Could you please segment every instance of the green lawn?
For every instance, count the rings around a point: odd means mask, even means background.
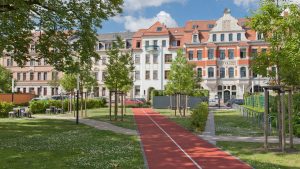
[[[166,109],[155,109],[155,111],[156,111],[163,115],[167,117],[171,120],[175,122],[181,126],[191,131],[192,131],[192,129],[190,123],[190,114],[191,112],[186,113],[186,117],[180,117],[178,112],[177,111],[177,116],[175,116],[174,110]]]
[[[83,125],[76,125],[73,121],[53,120],[21,119],[0,119],[0,168],[15,169],[22,169],[26,168],[35,169],[47,168],[52,169],[56,168],[63,169],[67,169],[71,168],[76,169],[88,168],[93,169],[98,168],[105,169],[118,168],[123,169],[144,168],[144,164],[139,141],[137,137],[118,134],[108,131],[102,131]]]
[[[235,136],[263,136],[263,130],[256,125],[256,124],[251,122],[251,121],[246,119],[246,118],[241,116],[239,112],[235,111],[216,111],[214,115],[215,125],[216,135]]]
[[[131,110],[131,108],[126,108],[126,113],[124,113],[124,118],[122,122],[121,119],[121,113],[119,113],[118,119],[116,122],[114,119],[113,109],[112,112],[112,121],[110,121],[109,116],[109,108],[101,108],[99,109],[92,109],[88,110],[88,118],[96,120],[108,122],[120,127],[131,129],[132,129],[136,130],[136,126],[133,113]]]
[[[256,169],[300,169],[300,155],[299,151],[300,149],[300,145],[297,145],[297,151],[296,151],[292,153],[285,153],[285,154],[277,152],[265,152],[263,149],[263,143],[252,143],[230,142],[217,142],[217,146],[223,149],[228,151],[232,154],[238,157],[242,160],[246,162]],[[272,145],[270,146],[274,146],[276,145]]]

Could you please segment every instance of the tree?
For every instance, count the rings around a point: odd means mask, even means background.
[[[166,88],[166,92],[169,94],[175,94],[177,99],[179,95],[179,99],[176,100],[181,100],[181,96],[182,94],[186,95],[190,95],[193,92],[197,85],[200,79],[195,75],[195,71],[193,70],[194,66],[194,65],[188,63],[187,59],[184,57],[183,52],[182,50],[178,50],[176,60],[172,61],[170,73],[168,78],[168,82]],[[177,101],[177,108],[179,108],[179,111],[181,115],[180,101]],[[184,106],[187,107],[187,106],[188,105]]]
[[[75,74],[63,74],[65,75],[61,78],[60,83],[60,84],[64,90],[68,92],[72,92],[77,86],[77,79]]]
[[[12,83],[12,76],[11,72],[4,67],[0,65],[0,85],[1,83],[0,88],[0,93],[7,93],[11,91],[12,85],[11,87]]]
[[[263,34],[265,41],[269,43],[269,51],[265,53],[260,53],[257,57],[253,58],[252,64],[252,68],[255,73],[270,77],[271,78],[270,85],[279,86],[277,109],[278,113],[279,139],[280,146],[284,152],[284,144],[285,130],[284,97],[280,95],[280,91],[284,90],[285,87],[289,87],[298,86],[300,83],[300,54],[299,47],[300,43],[299,39],[300,35],[300,11],[298,6],[289,4],[280,6],[276,5],[272,0],[263,0],[259,8],[250,19],[249,26],[256,31]],[[277,71],[272,71],[271,67],[275,67]],[[288,124],[291,126],[291,119]],[[267,130],[266,126],[265,130]]]
[[[132,87],[133,83],[133,80],[132,73],[134,69],[134,66],[132,61],[132,57],[130,53],[125,51],[125,53],[121,50],[125,48],[125,45],[123,41],[120,37],[117,37],[117,41],[112,43],[112,48],[107,51],[108,57],[109,55],[109,60],[107,64],[106,65],[106,69],[107,75],[105,78],[105,84],[109,90],[114,92],[115,94],[115,108],[114,112],[115,116],[115,120],[117,120],[118,102],[118,93],[125,93],[129,91]],[[123,111],[123,106],[122,108],[122,113]]]
[[[5,51],[0,56],[9,55],[20,65],[24,65],[30,58],[28,47],[31,43],[35,43],[38,55],[36,59],[44,58],[49,64],[54,66],[57,70],[71,72],[79,68],[74,61],[74,55],[79,54],[81,62],[91,67],[93,58],[100,59],[94,49],[97,40],[96,35],[96,29],[101,27],[101,23],[111,17],[114,16],[122,11],[123,0],[109,0],[105,1],[101,0],[51,0],[16,0],[12,1],[4,0],[0,4],[0,52]],[[32,33],[36,28],[40,29],[40,33]],[[74,39],[77,40],[73,43],[68,43]]]

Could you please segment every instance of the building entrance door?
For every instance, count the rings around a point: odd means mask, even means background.
[[[224,103],[226,103],[229,99],[230,101],[230,91],[224,91]]]

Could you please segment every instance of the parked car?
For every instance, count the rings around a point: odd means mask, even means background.
[[[216,99],[209,99],[209,106],[218,106],[218,100]]]
[[[138,99],[134,98],[132,99],[125,99],[125,105],[131,105],[144,104],[144,102]]]
[[[49,98],[45,97],[35,97],[37,98],[32,98],[30,101],[30,102],[35,101],[45,100],[49,100]]]
[[[146,99],[142,98],[133,98],[134,100],[144,103],[142,104],[146,103]]]
[[[227,102],[226,103],[225,105],[228,107],[230,107],[234,104],[243,105],[244,104],[244,100],[242,99],[231,99]]]
[[[50,98],[53,100],[64,100],[69,98],[69,96],[65,95],[54,95]]]

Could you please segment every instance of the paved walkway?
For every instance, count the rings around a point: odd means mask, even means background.
[[[124,128],[113,125],[109,123],[95,120],[91,119],[79,119],[79,122],[86,125],[93,127],[100,130],[105,130],[112,131],[116,133],[124,134],[129,135],[137,135],[137,132],[134,130]],[[53,116],[35,115],[34,118],[43,119],[53,119],[66,120],[70,120],[75,121],[75,119],[74,117],[70,117],[54,116]]]
[[[247,164],[221,150],[190,132],[156,112],[155,113],[152,109],[138,108],[133,110],[137,124],[144,152],[149,169],[213,169],[250,169],[251,167]]]

